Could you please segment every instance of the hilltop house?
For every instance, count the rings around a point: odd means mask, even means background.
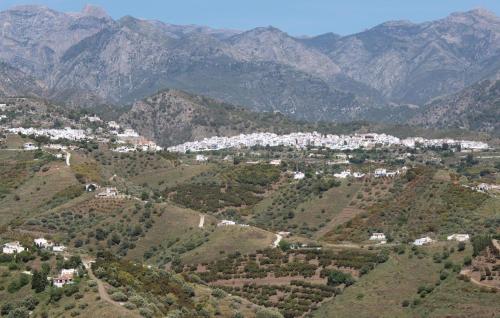
[[[216,225],[218,226],[232,226],[236,225],[236,222],[228,220],[223,220]]]
[[[20,245],[20,242],[16,241],[14,242],[12,242],[4,244],[2,252],[5,254],[13,254],[22,252],[26,249],[24,247]]]
[[[37,247],[42,248],[48,248],[53,246],[53,243],[49,241],[44,238],[36,238],[38,239],[34,239],[34,243]]]
[[[385,241],[386,239],[386,237],[384,233],[373,233],[369,239],[370,240]]]
[[[335,178],[339,178],[344,179],[351,176],[351,170],[345,170],[339,173],[335,173],[334,176]]]
[[[28,151],[37,150],[38,150],[38,146],[37,146],[34,144],[30,142],[23,144],[23,149]]]
[[[112,198],[117,196],[118,194],[118,192],[116,188],[112,187],[105,187],[104,190],[97,194],[96,197],[101,198]]]
[[[449,241],[454,240],[460,242],[462,242],[469,241],[470,237],[469,234],[453,234],[447,237],[448,242]]]
[[[435,241],[428,237],[425,237],[417,239],[413,242],[413,245],[418,246],[420,246],[430,244],[434,242]]]
[[[305,174],[302,172],[296,171],[298,172],[294,172],[294,177],[292,177],[296,180],[301,180],[305,178]]]
[[[281,159],[275,159],[270,161],[270,165],[278,166],[281,165]]]
[[[53,280],[54,286],[60,288],[68,284],[72,284],[76,270],[74,269],[62,269],[60,275]]]
[[[56,252],[64,252],[66,250],[66,246],[62,245],[55,245],[57,246],[53,246],[53,251]]]
[[[382,168],[381,168],[374,170],[374,175],[376,178],[383,177],[387,176],[387,170]]]

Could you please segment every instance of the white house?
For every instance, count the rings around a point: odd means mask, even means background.
[[[66,246],[62,245],[56,245],[58,246],[53,246],[53,251],[56,252],[64,252],[66,250]]]
[[[275,159],[270,161],[270,165],[279,166],[281,163],[281,159]]]
[[[305,174],[302,172],[295,172],[294,175],[294,179],[297,180],[301,180],[305,178]]]
[[[335,172],[334,177],[344,179],[351,176],[351,170],[345,170],[340,173],[336,173]]]
[[[448,235],[447,240],[449,241],[456,240],[454,241],[462,242],[469,241],[470,237],[469,234],[453,234],[449,236]]]
[[[36,238],[38,239],[34,239],[34,243],[37,247],[42,248],[48,248],[53,246],[53,243],[49,241],[44,238]]]
[[[26,150],[30,151],[33,150],[37,150],[38,148],[35,144],[31,143],[26,143],[23,145],[23,149]]]
[[[116,188],[112,187],[105,187],[104,190],[97,194],[96,197],[101,198],[105,198],[116,197],[118,194],[118,192]]]
[[[20,242],[16,241],[14,242],[12,242],[4,244],[2,252],[5,254],[13,254],[22,252],[26,249],[24,247],[20,245]]]
[[[196,155],[196,161],[200,162],[204,162],[208,161],[208,157],[207,157],[204,155]]]
[[[374,171],[374,176],[378,178],[379,177],[385,177],[387,174],[387,170],[385,169],[379,168]]]
[[[223,220],[216,225],[218,226],[232,226],[236,225],[236,222],[229,220]]]
[[[110,121],[109,123],[108,121],[108,127],[112,129],[116,129],[114,130],[120,129],[120,125],[118,124],[114,121]]]
[[[418,246],[420,246],[433,243],[435,241],[428,237],[424,237],[422,238],[416,239],[413,243],[413,245]]]
[[[68,284],[72,284],[73,283],[74,275],[76,271],[75,269],[62,269],[60,275],[56,278],[54,278],[53,282],[55,287],[61,288],[66,285]]]
[[[385,241],[386,239],[386,237],[384,233],[373,233],[369,239],[370,240]]]
[[[355,172],[351,175],[355,178],[362,178],[366,175],[364,173],[356,172]]]

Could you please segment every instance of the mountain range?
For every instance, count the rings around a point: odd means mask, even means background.
[[[0,12],[0,95],[33,95],[76,106],[132,104],[166,88],[177,89],[218,99],[225,102],[243,106],[252,111],[272,111],[311,121],[345,121],[376,118],[380,120],[439,123],[426,118],[429,109],[437,109],[445,95],[458,96],[482,86],[476,83],[498,80],[500,72],[500,18],[482,8],[455,14],[439,20],[417,24],[406,21],[387,22],[360,33],[344,36],[329,33],[313,37],[294,37],[274,27],[261,27],[246,31],[214,29],[195,25],[181,26],[126,16],[116,21],[100,8],[87,6],[79,13],[64,13],[40,6],[20,6]],[[477,126],[463,124],[463,120],[439,120],[442,125]],[[491,125],[483,125],[477,129],[492,130]],[[448,97],[445,107],[454,107]],[[470,109],[470,105],[462,104],[460,109]]]

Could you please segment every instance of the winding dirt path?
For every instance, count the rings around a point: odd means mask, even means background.
[[[91,279],[95,281],[96,281],[100,298],[105,301],[109,303],[118,307],[123,308],[121,304],[120,303],[113,300],[111,298],[107,292],[103,282],[94,275],[91,268],[88,268],[88,274]]]

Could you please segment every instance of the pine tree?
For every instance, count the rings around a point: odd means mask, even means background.
[[[35,270],[33,274],[32,281],[32,289],[34,289],[36,293],[39,293],[44,291],[47,284],[47,277],[45,273]]]

